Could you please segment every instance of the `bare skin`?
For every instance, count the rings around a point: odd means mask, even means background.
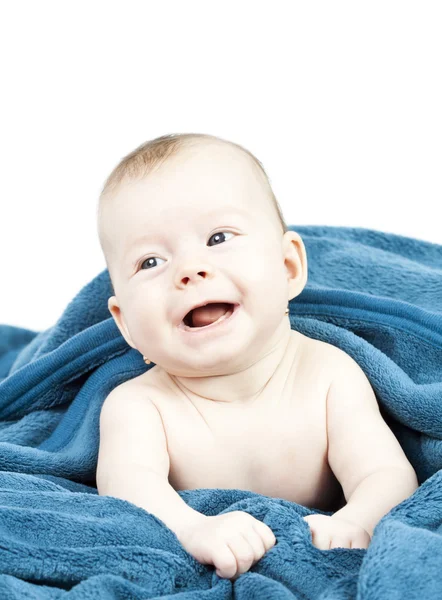
[[[309,507],[327,511],[336,510],[345,504],[342,489],[327,462],[326,399],[333,372],[333,354],[329,344],[309,338],[292,329],[286,354],[279,368],[256,398],[244,404],[209,401],[197,395],[192,395],[161,367],[155,366],[133,381],[142,388],[160,411],[167,440],[170,463],[169,483],[176,491],[201,488],[244,489],[268,496],[282,498]]]
[[[169,457],[168,485],[176,491],[204,488],[242,489],[295,502],[304,506],[332,512],[345,504],[342,489],[327,462],[326,400],[337,359],[331,345],[309,338],[291,329],[290,319],[285,312],[289,301],[300,294],[307,283],[307,255],[300,234],[291,230],[283,232],[260,174],[245,156],[221,144],[203,144],[174,157],[147,176],[121,185],[107,201],[102,220],[106,255],[116,294],[108,299],[108,308],[126,342],[156,365],[131,383],[135,394],[151,399],[161,416]],[[271,529],[239,510],[237,514],[207,517],[187,527],[181,526],[180,540],[189,552],[203,564],[214,564],[224,577],[244,572],[275,543]],[[240,308],[218,328],[189,333],[180,326],[186,314],[200,303],[227,303]],[[196,315],[199,328],[209,313],[203,311]]]

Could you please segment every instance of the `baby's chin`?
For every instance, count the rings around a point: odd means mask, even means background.
[[[221,358],[217,352],[211,353],[206,351],[204,357],[192,356],[188,355],[181,357],[170,357],[170,360],[157,366],[162,370],[171,376],[187,378],[222,377],[235,374],[245,370],[256,362],[256,357],[248,359],[244,356],[244,353],[234,354]]]
[[[241,370],[235,365],[236,361],[233,357],[232,361],[227,359],[222,362],[217,358],[212,360],[208,359],[204,363],[200,360],[193,361],[189,360],[183,361],[182,366],[171,366],[169,370],[165,367],[161,367],[168,373],[179,377],[197,378],[206,377],[220,377],[233,374]]]

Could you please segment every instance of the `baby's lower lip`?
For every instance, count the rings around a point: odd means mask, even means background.
[[[214,329],[231,320],[240,307],[240,304],[233,304],[233,310],[231,314],[227,317],[219,321],[219,320],[209,325],[201,327],[189,327],[184,324],[184,322],[181,322],[178,328],[183,331],[187,333],[197,334],[204,331]]]

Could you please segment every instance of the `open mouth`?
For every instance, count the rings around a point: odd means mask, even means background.
[[[185,316],[179,327],[179,329],[192,332],[197,333],[201,331],[211,329],[220,325],[225,322],[229,321],[231,318],[237,311],[240,305],[238,304],[222,303],[225,304],[227,309],[225,313],[221,315],[218,319],[211,323],[206,325],[196,326],[193,325],[192,316],[191,311]]]

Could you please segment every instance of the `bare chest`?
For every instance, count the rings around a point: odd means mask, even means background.
[[[269,496],[282,498],[307,506],[332,511],[342,500],[342,489],[328,465],[327,456],[326,397],[330,382],[328,368],[321,368],[321,361],[310,362],[305,360],[294,376],[282,378],[280,385],[273,385],[271,396],[259,398],[259,402],[244,408],[217,405],[203,409],[178,392],[164,391],[156,379],[155,366],[150,372],[151,396],[160,412],[166,433],[170,463],[169,482],[175,490],[206,488],[243,489]]]

